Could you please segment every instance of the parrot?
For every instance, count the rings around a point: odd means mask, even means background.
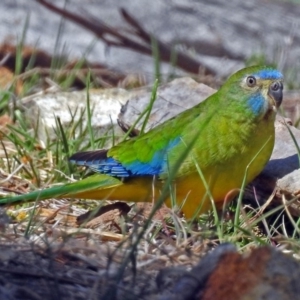
[[[196,214],[206,213],[215,204],[217,209],[222,208],[228,196],[253,180],[263,169],[269,160],[274,146],[275,134],[274,122],[277,110],[281,104],[283,96],[283,74],[275,68],[263,66],[252,66],[239,70],[228,78],[219,90],[200,103],[142,134],[126,140],[110,148],[74,153],[69,160],[80,166],[84,166],[96,173],[72,183],[11,197],[0,198],[0,204],[27,201],[34,201],[52,198],[70,198],[104,200],[114,200],[134,202],[151,202],[159,198],[167,181],[170,185],[170,191],[165,198],[165,204],[170,207],[177,205],[188,220]]]

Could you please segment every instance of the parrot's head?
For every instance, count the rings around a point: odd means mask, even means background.
[[[232,85],[236,100],[244,102],[251,111],[256,117],[263,117],[271,113],[275,113],[281,104],[283,96],[283,75],[277,70],[273,68],[267,67],[256,66],[243,69],[239,71],[229,78],[226,84]]]

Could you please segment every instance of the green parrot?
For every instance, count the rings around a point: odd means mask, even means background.
[[[71,156],[70,160],[78,165],[88,167],[97,173],[77,182],[13,197],[1,198],[0,203],[12,203],[18,201],[30,201],[61,197],[104,200],[121,200],[135,202],[148,202],[158,199],[165,183],[169,179],[173,192],[166,197],[165,203],[169,206],[175,201],[187,218],[191,218],[196,212],[201,213],[210,209],[213,200],[218,208],[222,207],[225,200],[231,199],[235,191],[240,189],[246,175],[246,184],[252,181],[262,170],[270,158],[273,149],[275,133],[274,124],[276,112],[282,101],[283,89],[283,76],[278,70],[267,67],[256,66],[243,69],[232,75],[217,92],[209,97],[203,102],[189,109],[142,135],[124,141],[108,150],[104,149],[77,153]],[[173,169],[178,165],[176,173]]]

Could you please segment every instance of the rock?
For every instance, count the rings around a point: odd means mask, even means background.
[[[300,191],[300,170],[298,169],[294,171],[279,179],[277,183],[277,185],[282,192],[291,194],[296,196],[299,195]]]
[[[206,283],[207,288],[200,299],[212,299],[211,296],[214,295],[214,299],[268,299],[273,300],[295,299],[299,298],[300,287],[297,282],[300,274],[300,266],[299,262],[289,256],[282,253],[271,247],[261,247],[252,251],[249,255],[245,256],[231,252],[224,253],[220,259],[218,265],[210,275]]]
[[[203,293],[198,299],[206,300],[211,299],[239,299],[243,300],[250,299],[280,300],[297,299],[299,296],[300,288],[297,282],[300,274],[300,266],[299,262],[284,254],[270,247],[262,247],[252,251],[248,256],[243,256],[237,253],[229,252],[223,255],[213,273],[209,277],[206,283],[206,288]]]
[[[204,257],[190,272],[185,271],[173,284],[173,289],[156,299],[163,300],[185,300],[183,299],[216,300],[257,300],[261,299],[268,300],[280,300],[299,299],[300,289],[298,282],[300,274],[300,263],[291,257],[282,253],[274,248],[266,246],[255,249],[248,254],[240,255],[231,244],[223,244]],[[164,272],[163,269],[160,273]]]
[[[49,137],[52,141],[56,136],[56,118],[59,117],[64,129],[68,126],[72,120],[73,116],[76,123],[80,118],[83,119],[83,126],[85,127],[87,123],[87,95],[86,91],[76,91],[74,92],[61,92],[33,95],[22,99],[21,102],[25,109],[26,116],[35,128],[38,123],[38,138],[45,143]],[[92,126],[96,137],[106,136],[110,136],[114,135],[115,137],[122,136],[123,132],[117,124],[117,118],[121,108],[133,94],[125,90],[117,89],[91,90],[89,94],[90,98],[90,106],[92,110]],[[111,145],[111,138],[110,141],[106,143],[107,147]]]
[[[284,115],[285,116],[291,119],[292,123],[297,125],[299,124],[300,114],[300,92],[299,90],[295,90],[293,91],[285,91],[284,94],[284,101],[282,104],[282,111]]]
[[[192,107],[201,102],[216,91],[213,89],[203,84],[197,82],[190,78],[184,78],[176,79],[159,87],[157,91],[156,99],[153,105],[149,119],[146,127],[146,131],[162,123],[187,109]],[[119,116],[120,121],[131,126],[147,108],[150,102],[151,94],[151,90],[149,90],[132,97],[127,104],[123,106]],[[143,118],[136,124],[135,128],[141,129],[144,118]]]

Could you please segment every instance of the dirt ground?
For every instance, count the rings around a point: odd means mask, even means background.
[[[17,222],[8,217],[3,210],[1,215],[2,225],[2,230],[0,242],[0,299],[156,299],[165,294],[173,285],[176,278],[198,263],[200,258],[213,247],[213,243],[196,236],[179,239],[173,236],[169,236],[160,231],[152,237],[154,230],[153,226],[144,234],[144,238],[136,245],[137,237],[142,228],[142,222],[133,223],[127,222],[128,229],[123,235],[106,212],[102,215],[96,228],[79,228],[74,225],[74,211],[68,213],[68,223],[55,210],[51,209],[51,201],[44,201],[37,211],[37,217],[32,219],[31,224],[25,221]],[[60,200],[61,207],[66,206],[66,202]],[[109,211],[114,215],[115,221],[117,216],[115,211]]]

